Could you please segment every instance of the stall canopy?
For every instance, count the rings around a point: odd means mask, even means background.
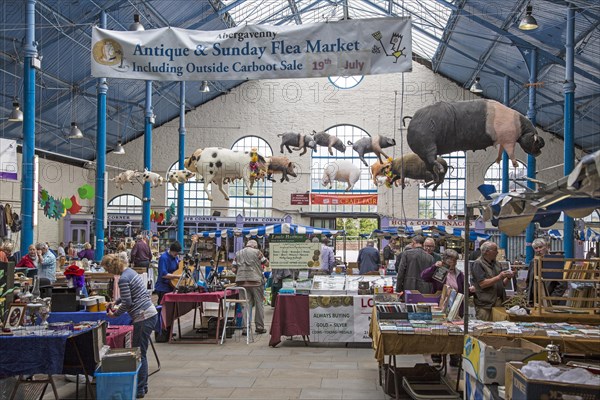
[[[569,175],[548,184],[540,181],[535,181],[539,187],[537,191],[503,193],[496,193],[484,184],[479,187],[486,200],[468,206],[480,208],[485,220],[489,220],[503,232],[511,236],[517,235],[523,232],[528,224],[533,222],[538,223],[543,228],[552,226],[558,221],[562,212],[573,218],[584,218],[600,208],[600,151],[584,156]]]
[[[600,233],[599,233],[591,228],[588,227],[588,228],[579,232],[579,239],[585,241],[590,241],[599,242],[600,240]]]
[[[333,230],[286,223],[281,224],[267,225],[263,226],[242,228],[229,228],[221,230],[198,232],[201,237],[209,238],[241,236],[261,236],[273,234],[300,234],[313,235],[320,234],[328,236],[336,236],[341,233],[345,232],[342,230]]]

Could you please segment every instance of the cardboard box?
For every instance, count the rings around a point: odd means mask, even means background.
[[[489,384],[496,383],[503,386],[505,382],[505,363],[512,361],[518,361],[527,362],[531,360],[546,360],[547,354],[544,348],[538,345],[521,338],[498,337],[490,336],[474,337],[470,335],[465,335],[464,343],[463,362],[462,364],[465,372],[475,377],[481,382],[485,384]]]
[[[141,361],[141,354],[139,346],[134,348],[118,349],[109,349],[102,359],[102,372],[126,372],[137,371]]]
[[[584,385],[541,380],[531,379],[528,378],[519,370],[526,364],[518,362],[506,363],[506,369],[505,373],[506,379],[506,400],[552,399],[561,399],[573,396],[568,398],[579,398],[587,400],[600,400],[600,391],[598,387],[593,385]]]
[[[438,305],[441,296],[441,292],[439,291],[433,294],[423,294],[416,290],[405,290],[405,299],[407,304],[428,303],[435,303],[435,305]]]

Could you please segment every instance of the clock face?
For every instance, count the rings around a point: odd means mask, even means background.
[[[364,76],[362,75],[358,75],[356,76],[332,76],[328,78],[331,83],[335,86],[341,89],[349,89],[355,87],[363,80]]]

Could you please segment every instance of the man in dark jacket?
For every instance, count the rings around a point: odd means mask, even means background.
[[[432,265],[434,261],[433,257],[423,250],[423,244],[425,240],[423,236],[417,234],[413,239],[412,249],[404,251],[397,261],[396,265],[398,274],[397,279],[396,291],[399,293],[408,290],[417,290],[422,293],[431,293],[432,287],[430,283],[424,281],[421,277],[421,272]]]
[[[360,274],[363,275],[378,270],[380,263],[380,258],[379,251],[374,248],[374,240],[367,240],[367,244],[364,248],[359,251],[358,259],[357,260],[359,268]]]

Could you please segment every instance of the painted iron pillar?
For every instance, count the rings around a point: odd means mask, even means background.
[[[574,149],[574,99],[576,86],[574,76],[574,49],[575,27],[575,6],[570,3],[567,13],[566,43],[565,46],[566,51],[565,56],[565,82],[563,86],[564,94],[564,176],[570,175],[574,167],[575,152]],[[574,222],[572,218],[563,213],[564,221],[564,258],[574,258]]]
[[[527,116],[535,127],[536,123],[536,88],[535,84],[537,81],[537,49],[531,49],[529,67],[530,71],[529,88],[529,105],[528,107]],[[526,233],[526,265],[534,258],[534,252],[531,243],[533,242],[535,233],[535,227],[533,223],[531,223],[527,226]],[[534,156],[528,154],[527,159],[527,177],[535,179],[536,177],[536,160]],[[532,181],[528,181],[527,184],[528,188],[535,190],[537,185]]]
[[[185,110],[186,88],[185,81],[180,81],[180,113],[179,136],[179,170],[184,170],[185,146],[185,137],[186,133],[185,124]],[[177,209],[177,239],[179,243],[183,245],[184,241],[184,184],[178,184]]]
[[[509,159],[506,150],[503,150],[502,159],[502,172],[501,189],[502,193],[508,193],[509,189]],[[509,93],[510,83],[510,78],[505,74],[503,82],[503,104],[508,107],[510,107],[510,97]],[[509,259],[508,244],[508,237],[505,233],[501,233],[500,242],[500,248],[504,249],[505,251],[506,258]]]
[[[37,57],[37,48],[35,38],[35,10],[36,0],[27,0],[26,9],[26,34],[24,48],[24,65],[23,88],[24,92],[23,123],[22,164],[21,171],[22,177],[21,200],[21,212],[22,226],[20,246],[21,254],[25,254],[29,245],[33,244],[34,231],[33,220],[33,207],[37,207],[37,204],[33,204],[34,194],[34,190],[38,190],[34,186],[34,166],[35,144],[35,77],[36,73],[32,63]]]
[[[154,116],[152,106],[152,81],[146,81],[145,117],[144,146],[144,168],[150,172],[152,169],[152,129],[154,121]],[[142,222],[142,228],[145,232],[151,230],[151,223],[150,219],[151,209],[151,188],[149,182],[144,182],[143,187]]]
[[[96,241],[95,250],[95,260],[100,261],[104,255],[104,248],[105,204],[106,155],[106,124],[107,96],[108,86],[106,78],[99,78],[97,88],[97,124],[96,147],[97,155],[94,215],[95,227],[95,237]],[[100,27],[106,30],[107,20],[106,11],[102,11],[100,18]]]

